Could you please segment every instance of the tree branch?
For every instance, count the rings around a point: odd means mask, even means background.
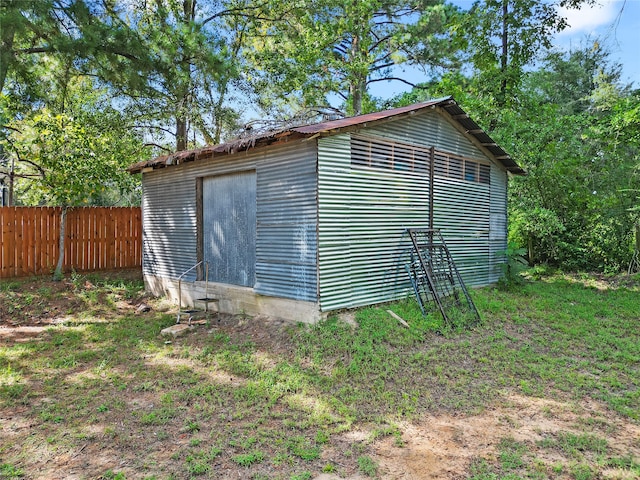
[[[391,35],[387,35],[381,38],[372,45],[368,50],[369,53],[373,52],[379,45],[388,40],[393,36]]]
[[[14,52],[17,54],[30,54],[41,53],[45,53],[53,51],[53,48],[49,46],[45,47],[46,46],[43,46],[39,47],[35,47],[23,49],[19,49]]]
[[[32,166],[39,172],[41,177],[45,178],[46,174],[46,170],[41,166],[34,162],[23,158],[20,158],[20,156],[18,156],[18,161],[25,163],[26,163]]]
[[[130,125],[129,128],[130,128],[153,129],[162,131],[171,135],[175,135],[175,131],[162,127],[153,125]]]
[[[45,179],[46,173],[44,168],[36,163],[32,161],[25,159],[21,157],[19,152],[16,148],[14,142],[10,138],[6,138],[6,140],[12,148],[12,150],[15,154],[19,162],[23,162],[31,165],[39,172],[41,177]],[[6,127],[18,132],[20,131],[11,127]],[[15,175],[15,171],[11,174]]]
[[[156,147],[164,151],[168,152],[172,152],[172,150],[171,149],[160,145],[155,143],[150,142],[144,144],[145,147],[148,146]]]
[[[388,63],[371,67],[370,70],[372,72],[383,70],[383,69],[391,67],[395,65],[395,62],[388,62]]]
[[[262,2],[262,4],[250,7],[244,7],[232,8],[220,11],[203,20],[201,24],[203,26],[212,21],[218,18],[225,16],[241,15],[241,16],[255,20],[277,21],[281,18],[271,18],[265,17],[261,15],[255,15],[243,14],[239,12],[259,11],[261,7],[265,6],[267,4]]]
[[[11,176],[19,178],[28,179],[37,178],[41,178],[41,175],[33,174],[24,174],[8,171],[10,170],[4,170],[0,169],[0,173],[4,175]]]
[[[397,77],[384,77],[382,78],[375,79],[369,80],[367,81],[367,85],[371,84],[372,83],[384,81],[398,81],[406,84],[414,88],[423,89],[427,89],[430,87],[426,86],[421,86],[420,84],[416,84],[408,81],[404,79]]]
[[[1,125],[0,128],[11,130],[18,133],[22,133],[22,131],[18,129],[5,124],[6,125]]]
[[[129,53],[121,51],[112,47],[108,45],[103,45],[102,48],[106,53],[110,53],[133,61],[137,61],[140,59],[137,57]]]

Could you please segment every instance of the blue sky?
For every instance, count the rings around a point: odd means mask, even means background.
[[[611,53],[609,60],[623,64],[622,79],[624,83],[634,83],[636,88],[640,88],[640,0],[597,0],[597,5],[588,8],[584,7],[579,10],[567,10],[562,12],[567,19],[570,26],[554,38],[554,43],[557,48],[565,50],[582,47],[588,39],[592,42],[596,39],[607,47]],[[380,82],[372,87],[372,95],[384,98],[389,98],[405,91],[409,91],[410,87],[399,82]],[[414,82],[418,82],[426,80],[423,74],[416,69],[407,68],[404,76]],[[467,9],[472,5],[473,0],[453,0],[452,3]]]
[[[597,38],[611,51],[611,59],[622,64],[623,68],[622,80],[628,83],[634,83],[636,87],[640,89],[640,0],[598,0],[598,5],[591,8],[584,8],[579,11],[565,11],[570,27],[556,36],[555,41],[556,45],[561,48],[568,48],[573,45],[580,46],[586,37]]]

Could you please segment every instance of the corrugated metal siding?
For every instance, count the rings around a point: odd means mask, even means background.
[[[351,141],[348,134],[322,139],[319,143],[318,163],[319,167],[319,264],[321,307],[322,311],[369,304],[390,300],[406,294],[408,285],[404,265],[409,252],[410,242],[404,231],[410,227],[425,227],[428,223],[428,175],[426,171],[412,174],[402,171],[356,167],[351,167]]]
[[[349,205],[351,184],[350,177],[350,135],[339,135],[318,140],[318,256],[320,301],[322,311],[352,305],[351,272],[351,243],[349,235],[350,219]]]
[[[143,196],[142,201],[143,223],[143,273],[174,279],[196,263],[196,212],[195,175],[185,167],[181,168],[157,170],[143,174]],[[189,279],[195,281],[195,272]]]
[[[295,148],[280,149],[270,162],[264,162],[265,168],[258,170],[258,194],[257,198],[258,212],[257,260],[256,269],[257,281],[254,287],[255,291],[262,294],[309,301],[317,301],[317,218],[316,141],[304,141],[296,144]]]
[[[434,227],[440,229],[453,257],[457,267],[466,284],[471,285],[484,285],[489,283],[489,230],[490,226],[489,215],[490,193],[489,185],[449,179],[435,175],[434,184]]]
[[[256,276],[255,270],[256,256],[256,171],[251,171],[203,178],[203,259],[209,262],[209,280],[213,282],[253,287]]]
[[[451,153],[471,158],[486,158],[474,145],[440,114],[434,110],[429,110],[392,122],[385,123],[367,130],[367,134],[380,136],[404,142],[427,146],[433,146],[438,149]]]
[[[490,215],[490,268],[489,281],[493,283],[497,282],[504,273],[501,267],[505,260],[504,252],[507,247],[508,221],[507,206],[507,200],[508,178],[507,173],[497,168],[491,170]]]
[[[492,261],[501,259],[495,256],[495,251],[503,249],[506,241],[506,197],[507,175],[503,167],[492,162],[476,146],[441,115],[434,111],[426,111],[407,118],[381,125],[366,131],[369,133],[416,144],[433,146],[437,149],[468,158],[491,163],[491,185],[460,181],[455,182],[436,175],[434,189],[434,228],[440,228],[465,281],[470,285],[484,285],[497,281],[501,272],[500,267]],[[494,224],[497,228],[496,232],[491,230]]]
[[[315,141],[302,141],[279,147],[222,156],[209,161],[204,160],[158,170],[143,174],[143,222],[144,228],[143,273],[169,278],[176,278],[184,271],[196,263],[196,178],[256,169],[257,188],[256,282],[253,289],[258,293],[302,300],[317,300],[317,271],[315,266],[317,253],[316,224],[316,158]],[[187,279],[195,281],[195,273]]]
[[[408,227],[423,228],[428,226],[429,183],[427,173],[421,177],[391,170],[352,168],[350,134],[321,138],[318,151],[319,239],[319,272],[321,307],[322,311],[352,307],[396,299],[408,294],[411,287],[404,267],[412,245],[405,232]],[[470,285],[483,285],[497,280],[496,267],[489,264],[494,251],[504,243],[506,229],[506,172],[501,166],[491,163],[491,184],[455,180],[436,175],[434,181],[434,227],[441,229],[464,279]],[[433,110],[372,128],[362,128],[359,133],[437,149],[489,164],[489,159],[459,131]],[[492,220],[496,225],[496,231],[491,234]]]

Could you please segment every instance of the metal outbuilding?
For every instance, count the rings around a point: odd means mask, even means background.
[[[507,240],[507,174],[524,174],[518,164],[480,128],[450,96],[396,109],[266,133],[251,138],[160,157],[130,166],[130,173],[142,173],[143,195],[143,273],[148,290],[177,297],[178,277],[202,260],[209,263],[208,292],[204,292],[203,269],[193,269],[182,278],[182,302],[192,303],[199,295],[218,297],[220,312],[256,314],[261,313],[298,321],[315,321],[330,311],[389,301],[408,295],[411,287],[405,268],[411,247],[407,228],[440,228],[467,285],[478,286],[498,281]]]

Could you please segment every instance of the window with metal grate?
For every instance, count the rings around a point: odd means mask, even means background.
[[[408,144],[386,139],[370,137],[362,135],[351,135],[351,165],[355,168],[380,169],[424,175],[428,175],[429,171],[431,148]],[[434,175],[469,182],[485,184],[490,184],[490,165],[444,151],[434,150]]]

